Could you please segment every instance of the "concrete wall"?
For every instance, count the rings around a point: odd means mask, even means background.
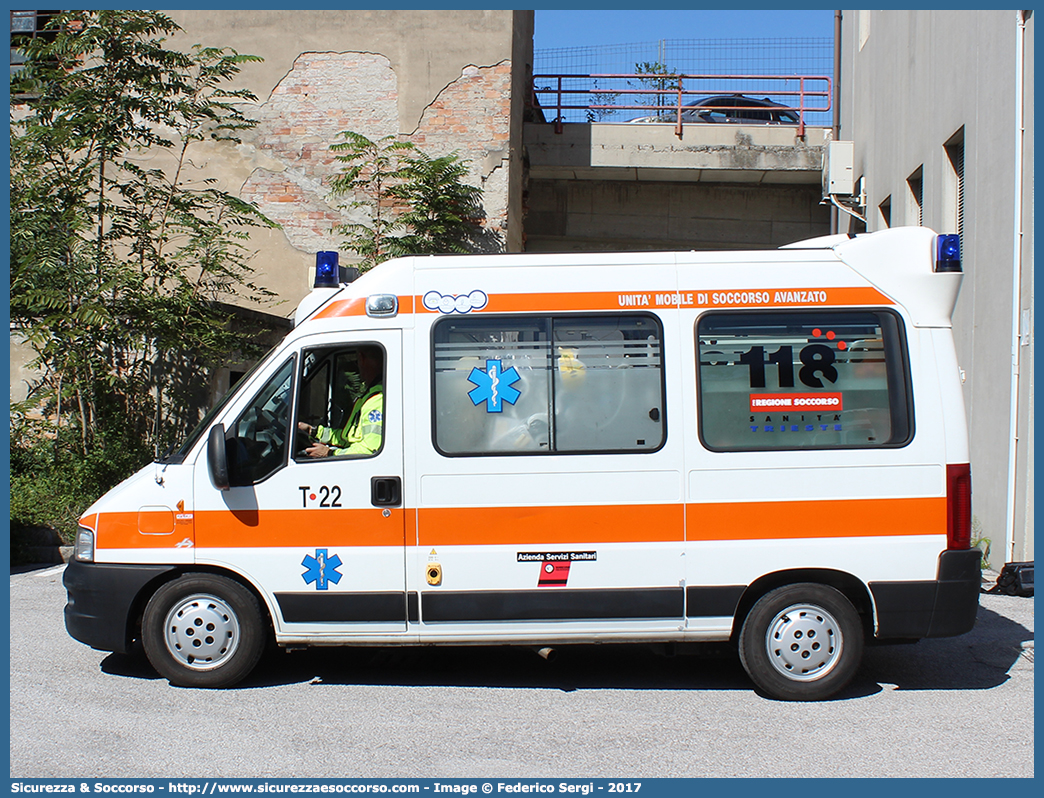
[[[821,164],[829,129],[809,127],[800,138],[794,126],[689,124],[678,137],[673,124],[566,124],[558,134],[553,124],[529,123],[524,129],[529,168],[528,196],[526,206],[526,251],[540,252],[671,249],[747,249],[770,248],[829,233],[829,210],[820,204]]]
[[[530,252],[745,249],[774,248],[795,241],[829,234],[829,210],[820,205],[821,193],[818,185],[756,185],[729,183],[568,180],[530,180],[528,203],[526,249]]]
[[[824,147],[830,136],[830,129],[821,127],[806,127],[804,137],[798,137],[796,126],[686,123],[679,138],[673,124],[565,124],[559,133],[551,123],[529,123],[524,130],[531,177],[628,180],[636,179],[760,183],[820,183]]]
[[[890,197],[891,225],[917,224],[907,179],[920,168],[923,176],[923,224],[940,232],[954,232],[953,171],[943,146],[964,131],[964,204],[963,263],[966,277],[953,322],[960,363],[966,377],[965,394],[969,416],[975,519],[992,542],[993,564],[1033,558],[1032,489],[1033,421],[1032,262],[1033,18],[1025,25],[1025,62],[1020,62],[1020,11],[844,11],[843,16],[841,87],[841,139],[855,141],[855,174],[866,178],[868,230],[885,227],[881,206]],[[1025,110],[1025,140],[1018,131],[1020,108]]]
[[[263,64],[245,64],[237,84],[254,92],[259,102],[250,111],[260,126],[244,135],[241,146],[208,145],[196,160],[203,175],[217,177],[221,186],[254,203],[283,229],[254,235],[256,281],[277,293],[287,315],[309,289],[316,250],[342,248],[334,227],[350,218],[329,193],[331,181],[340,168],[329,148],[348,129],[373,139],[391,135],[408,138],[433,157],[455,151],[470,162],[470,182],[483,188],[487,228],[498,234],[505,250],[521,249],[521,103],[531,70],[533,12],[524,11],[193,11],[166,12],[185,30],[172,44],[183,49],[197,43],[264,57]]]
[[[18,334],[12,331],[9,338],[10,356],[10,394],[9,401],[13,403],[25,401],[29,393],[30,386],[38,380],[40,374],[37,370],[29,368],[28,364],[35,360],[35,353],[30,346],[25,343]]]

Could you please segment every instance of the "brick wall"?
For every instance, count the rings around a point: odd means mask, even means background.
[[[347,129],[375,140],[399,132],[397,77],[387,57],[371,53],[302,53],[259,110],[259,123],[248,142],[271,159],[266,166],[254,170],[242,188],[242,196],[279,224],[291,245],[305,252],[339,248],[341,241],[334,227],[349,220],[348,212],[338,206],[344,199],[331,196],[331,182],[343,167],[330,148]],[[507,220],[511,69],[509,61],[489,67],[465,66],[459,78],[441,90],[425,110],[416,131],[406,137],[429,155],[438,156],[455,151],[470,164],[470,183],[483,188],[487,229],[504,237]]]

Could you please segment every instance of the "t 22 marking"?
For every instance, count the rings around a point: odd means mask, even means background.
[[[320,486],[314,490],[309,486],[299,486],[302,496],[303,508],[315,507],[326,508],[339,508],[343,506],[340,502],[342,493],[340,486],[335,485],[333,486]]]

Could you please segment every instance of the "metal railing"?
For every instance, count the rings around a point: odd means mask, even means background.
[[[831,78],[826,76],[800,75],[723,75],[635,73],[629,74],[534,74],[532,94],[534,108],[540,109],[555,125],[555,133],[562,133],[564,123],[632,122],[625,112],[644,111],[642,121],[674,122],[676,135],[681,137],[684,122],[699,124],[698,113],[719,111],[735,122],[746,116],[751,125],[771,123],[766,119],[757,119],[759,110],[768,112],[765,116],[787,112],[796,117],[797,135],[803,138],[807,124],[830,125],[833,121],[825,117],[831,110]],[[727,101],[738,95],[758,101],[767,99],[772,105],[741,108]],[[688,107],[691,103],[721,96],[723,104],[702,104],[698,110]],[[796,124],[785,119],[774,124]]]

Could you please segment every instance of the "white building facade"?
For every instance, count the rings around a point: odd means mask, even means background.
[[[969,417],[973,484],[973,535],[990,540],[991,566],[1033,559],[1034,342],[1033,337],[1033,168],[1034,14],[1029,10],[842,11],[840,47],[840,140],[854,141],[857,193],[861,187],[867,231],[902,225],[924,225],[942,233],[961,233],[965,282],[953,319]],[[856,219],[842,215],[841,232],[864,229]]]

